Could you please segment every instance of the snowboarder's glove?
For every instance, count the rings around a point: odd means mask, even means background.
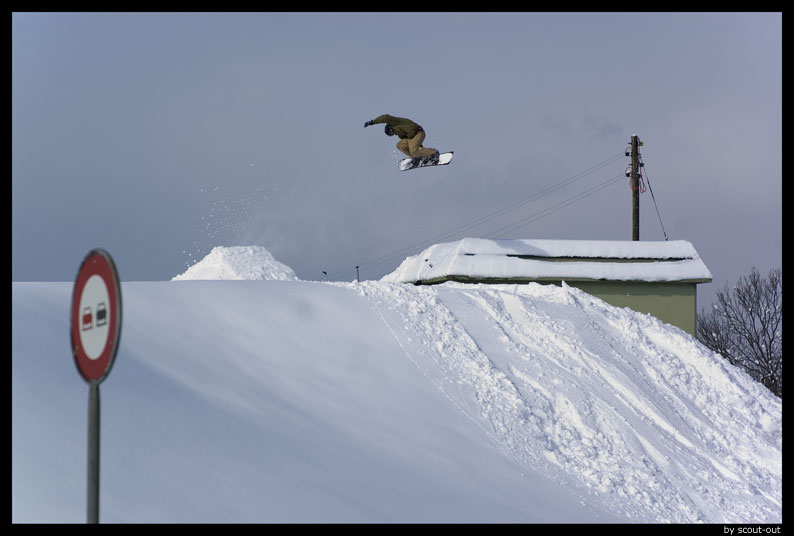
[[[374,124],[374,121],[372,120],[365,122],[364,126],[365,128]]]

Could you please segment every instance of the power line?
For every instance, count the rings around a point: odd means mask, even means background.
[[[657,203],[656,202],[647,172],[646,168],[644,174],[648,184],[648,186],[657,214],[665,239],[665,241],[669,241],[668,236],[663,225],[662,220]],[[639,158],[643,168],[645,168],[645,164],[640,155]]]
[[[498,234],[509,229],[511,233],[531,223],[549,215],[592,195],[624,178],[624,174],[620,174],[589,189],[557,204],[547,208],[535,214],[526,217],[513,223],[492,232],[483,237],[493,237]]]
[[[444,239],[492,220],[509,212],[547,195],[579,180],[588,175],[597,171],[621,158],[624,154],[620,153],[602,162],[559,182],[532,195],[463,225],[426,239],[420,242],[359,264],[359,266],[375,266],[393,258],[414,251],[420,247],[439,242]],[[352,273],[352,269],[348,268],[328,275],[332,279],[348,272]]]
[[[539,199],[615,161],[624,155],[619,154],[564,180],[529,197],[468,223],[415,244],[359,264],[358,266],[373,267],[397,257],[416,250],[422,247],[486,222],[526,204],[531,201]],[[616,177],[570,199],[547,209],[548,214],[537,213],[529,218],[539,219],[594,193],[615,181]],[[329,278],[335,279],[344,274],[353,272],[351,267],[328,275]],[[520,222],[529,219],[524,217]],[[520,227],[530,222],[519,225]],[[498,232],[506,228],[501,228]]]
[[[620,153],[567,178],[528,197],[460,226],[417,243],[367,261],[359,263],[357,267],[373,267],[399,256],[415,251],[421,248],[485,223],[536,200],[546,196],[601,169],[625,156],[624,153]],[[596,192],[616,181],[616,177],[595,187],[532,216],[519,220],[520,224],[518,228],[552,213]],[[331,279],[336,279],[344,274],[352,273],[353,268],[348,268],[326,275]],[[518,223],[513,223],[494,232],[499,232]],[[551,210],[547,214],[541,213]],[[525,221],[531,218],[535,218],[530,221]]]

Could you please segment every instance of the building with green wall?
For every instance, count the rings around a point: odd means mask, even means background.
[[[408,258],[392,273],[382,279],[386,281],[431,285],[450,281],[475,284],[521,284],[534,283],[562,285],[563,280],[569,286],[579,288],[617,307],[626,307],[655,316],[665,322],[678,327],[694,336],[697,305],[697,285],[712,281],[711,274],[689,241],[673,241],[521,240],[492,240],[467,238],[459,241],[433,245],[418,255]]]

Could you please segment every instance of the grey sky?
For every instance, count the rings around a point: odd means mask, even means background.
[[[349,282],[360,264],[362,279],[380,278],[434,237],[486,236],[508,226],[503,238],[631,239],[630,193],[626,178],[545,217],[531,218],[622,173],[629,162],[625,157],[519,208],[458,233],[447,234],[623,153],[632,134],[640,135],[647,174],[669,238],[691,240],[714,276],[714,283],[700,287],[701,301],[755,267],[763,273],[782,264],[782,15],[778,13],[588,13],[492,13],[428,14],[392,13],[14,13],[12,23],[12,281],[72,281],[83,255],[96,246],[111,251],[123,280],[168,280],[218,245],[262,245],[304,279],[323,279],[322,270]],[[400,155],[379,126],[363,129],[364,122],[384,113],[412,118],[427,129],[426,146],[456,151],[452,165],[401,173],[395,168]],[[665,239],[649,192],[641,196],[641,240]],[[521,228],[508,227],[526,218],[533,220]]]

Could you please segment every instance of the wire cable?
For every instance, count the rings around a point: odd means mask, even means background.
[[[665,238],[665,241],[670,241],[664,227],[658,206],[656,202],[654,194],[651,186],[649,177],[645,168],[645,164],[640,155],[639,156],[639,160],[642,165],[642,168],[645,170],[644,175],[647,181],[649,190],[654,204],[663,234]]]
[[[493,237],[504,231],[513,232],[535,221],[552,214],[589,196],[623,179],[625,175],[620,174],[566,200],[562,201],[535,214],[528,216],[483,236],[484,238]]]
[[[373,267],[399,256],[404,256],[408,253],[416,251],[421,248],[485,223],[536,200],[546,196],[595,172],[622,158],[626,155],[622,152],[565,179],[530,196],[467,223],[414,244],[370,260],[358,264],[359,267]],[[574,202],[591,194],[612,183],[616,179],[610,179],[607,184],[603,183],[590,190],[578,195]],[[353,267],[326,274],[327,278],[334,280],[345,274],[353,274]],[[550,213],[565,207],[561,202],[550,209],[562,205]],[[514,223],[495,232],[500,231],[515,224]],[[520,222],[529,219],[524,217]],[[523,226],[530,221],[519,226]]]
[[[509,212],[547,195],[577,181],[590,174],[614,162],[624,156],[622,152],[606,160],[540,191],[524,199],[520,200],[470,222],[445,232],[428,238],[420,242],[371,260],[359,264],[359,266],[370,266],[377,265],[396,256],[415,251],[421,247],[436,243],[444,239],[492,220]],[[335,278],[353,270],[349,268],[328,275],[329,278]]]

